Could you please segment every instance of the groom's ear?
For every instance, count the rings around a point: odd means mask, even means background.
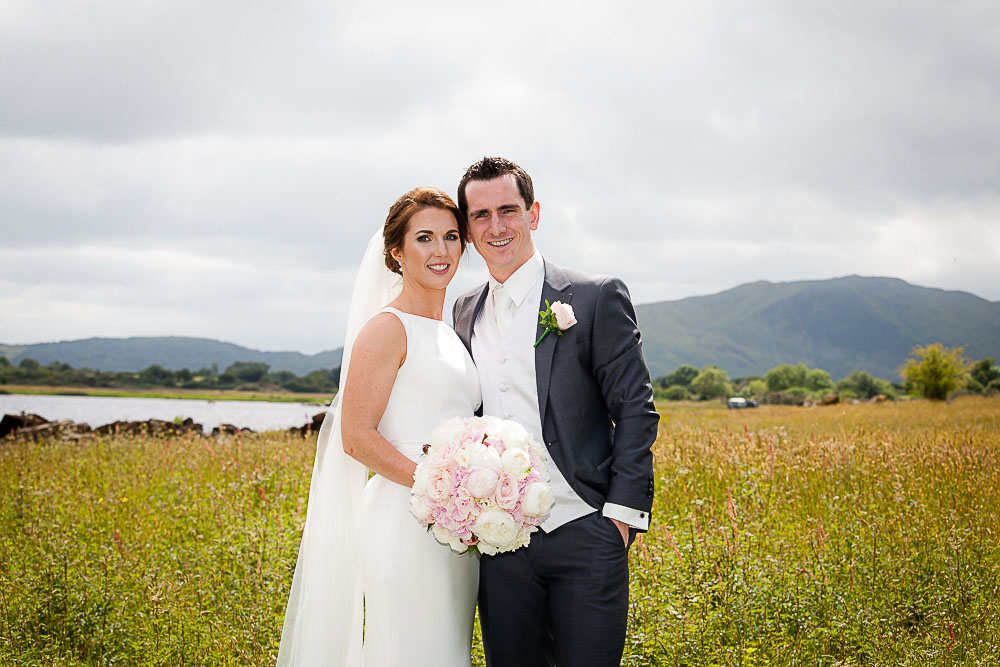
[[[533,230],[537,230],[539,221],[540,213],[540,203],[536,200],[529,208],[529,215],[531,216],[530,229]]]

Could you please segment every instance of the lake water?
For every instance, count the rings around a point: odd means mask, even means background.
[[[257,431],[280,430],[301,426],[311,421],[313,415],[323,411],[324,407],[310,404],[252,401],[208,401],[204,400],[40,395],[0,394],[0,414],[18,414],[24,412],[37,414],[50,421],[69,420],[95,427],[116,421],[141,421],[153,418],[172,422],[176,418],[192,418],[209,432],[214,427],[224,423]]]

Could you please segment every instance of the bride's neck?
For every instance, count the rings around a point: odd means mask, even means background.
[[[389,305],[402,311],[411,314],[432,319],[442,320],[445,297],[445,290],[433,290],[421,289],[408,285],[404,282],[403,289],[399,296]]]

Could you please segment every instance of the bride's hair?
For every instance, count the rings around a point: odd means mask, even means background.
[[[449,211],[454,215],[458,228],[462,252],[464,253],[468,234],[468,223],[452,199],[443,190],[424,186],[413,189],[399,197],[390,209],[384,225],[383,234],[385,262],[390,271],[401,275],[401,265],[392,257],[391,252],[402,248],[409,221],[420,209],[435,208]]]

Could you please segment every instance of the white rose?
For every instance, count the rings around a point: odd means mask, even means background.
[[[425,463],[419,463],[414,472],[414,483],[411,490],[411,493],[419,495],[424,495],[426,492],[431,466]]]
[[[540,482],[534,482],[527,485],[524,492],[524,498],[522,504],[522,510],[525,515],[531,517],[539,517],[544,516],[550,512],[553,506],[554,502],[551,489],[548,485]]]
[[[507,449],[500,458],[504,471],[519,479],[523,479],[528,473],[532,465],[529,453],[523,449]]]
[[[516,422],[508,420],[504,420],[497,425],[495,429],[489,432],[502,440],[506,449],[527,449],[531,438],[530,434],[523,426]]]
[[[569,304],[558,301],[551,304],[551,310],[556,319],[556,323],[560,330],[565,330],[571,327],[577,323],[573,309]]]
[[[456,552],[463,553],[469,548],[462,543],[460,539],[447,530],[443,528],[438,524],[434,524],[431,531],[438,542],[449,547]]]
[[[480,550],[486,553],[491,553],[483,548],[483,544],[499,548],[508,544],[517,536],[517,527],[513,515],[501,509],[492,508],[485,510],[480,514],[472,528],[473,532],[478,536],[480,543]]]

